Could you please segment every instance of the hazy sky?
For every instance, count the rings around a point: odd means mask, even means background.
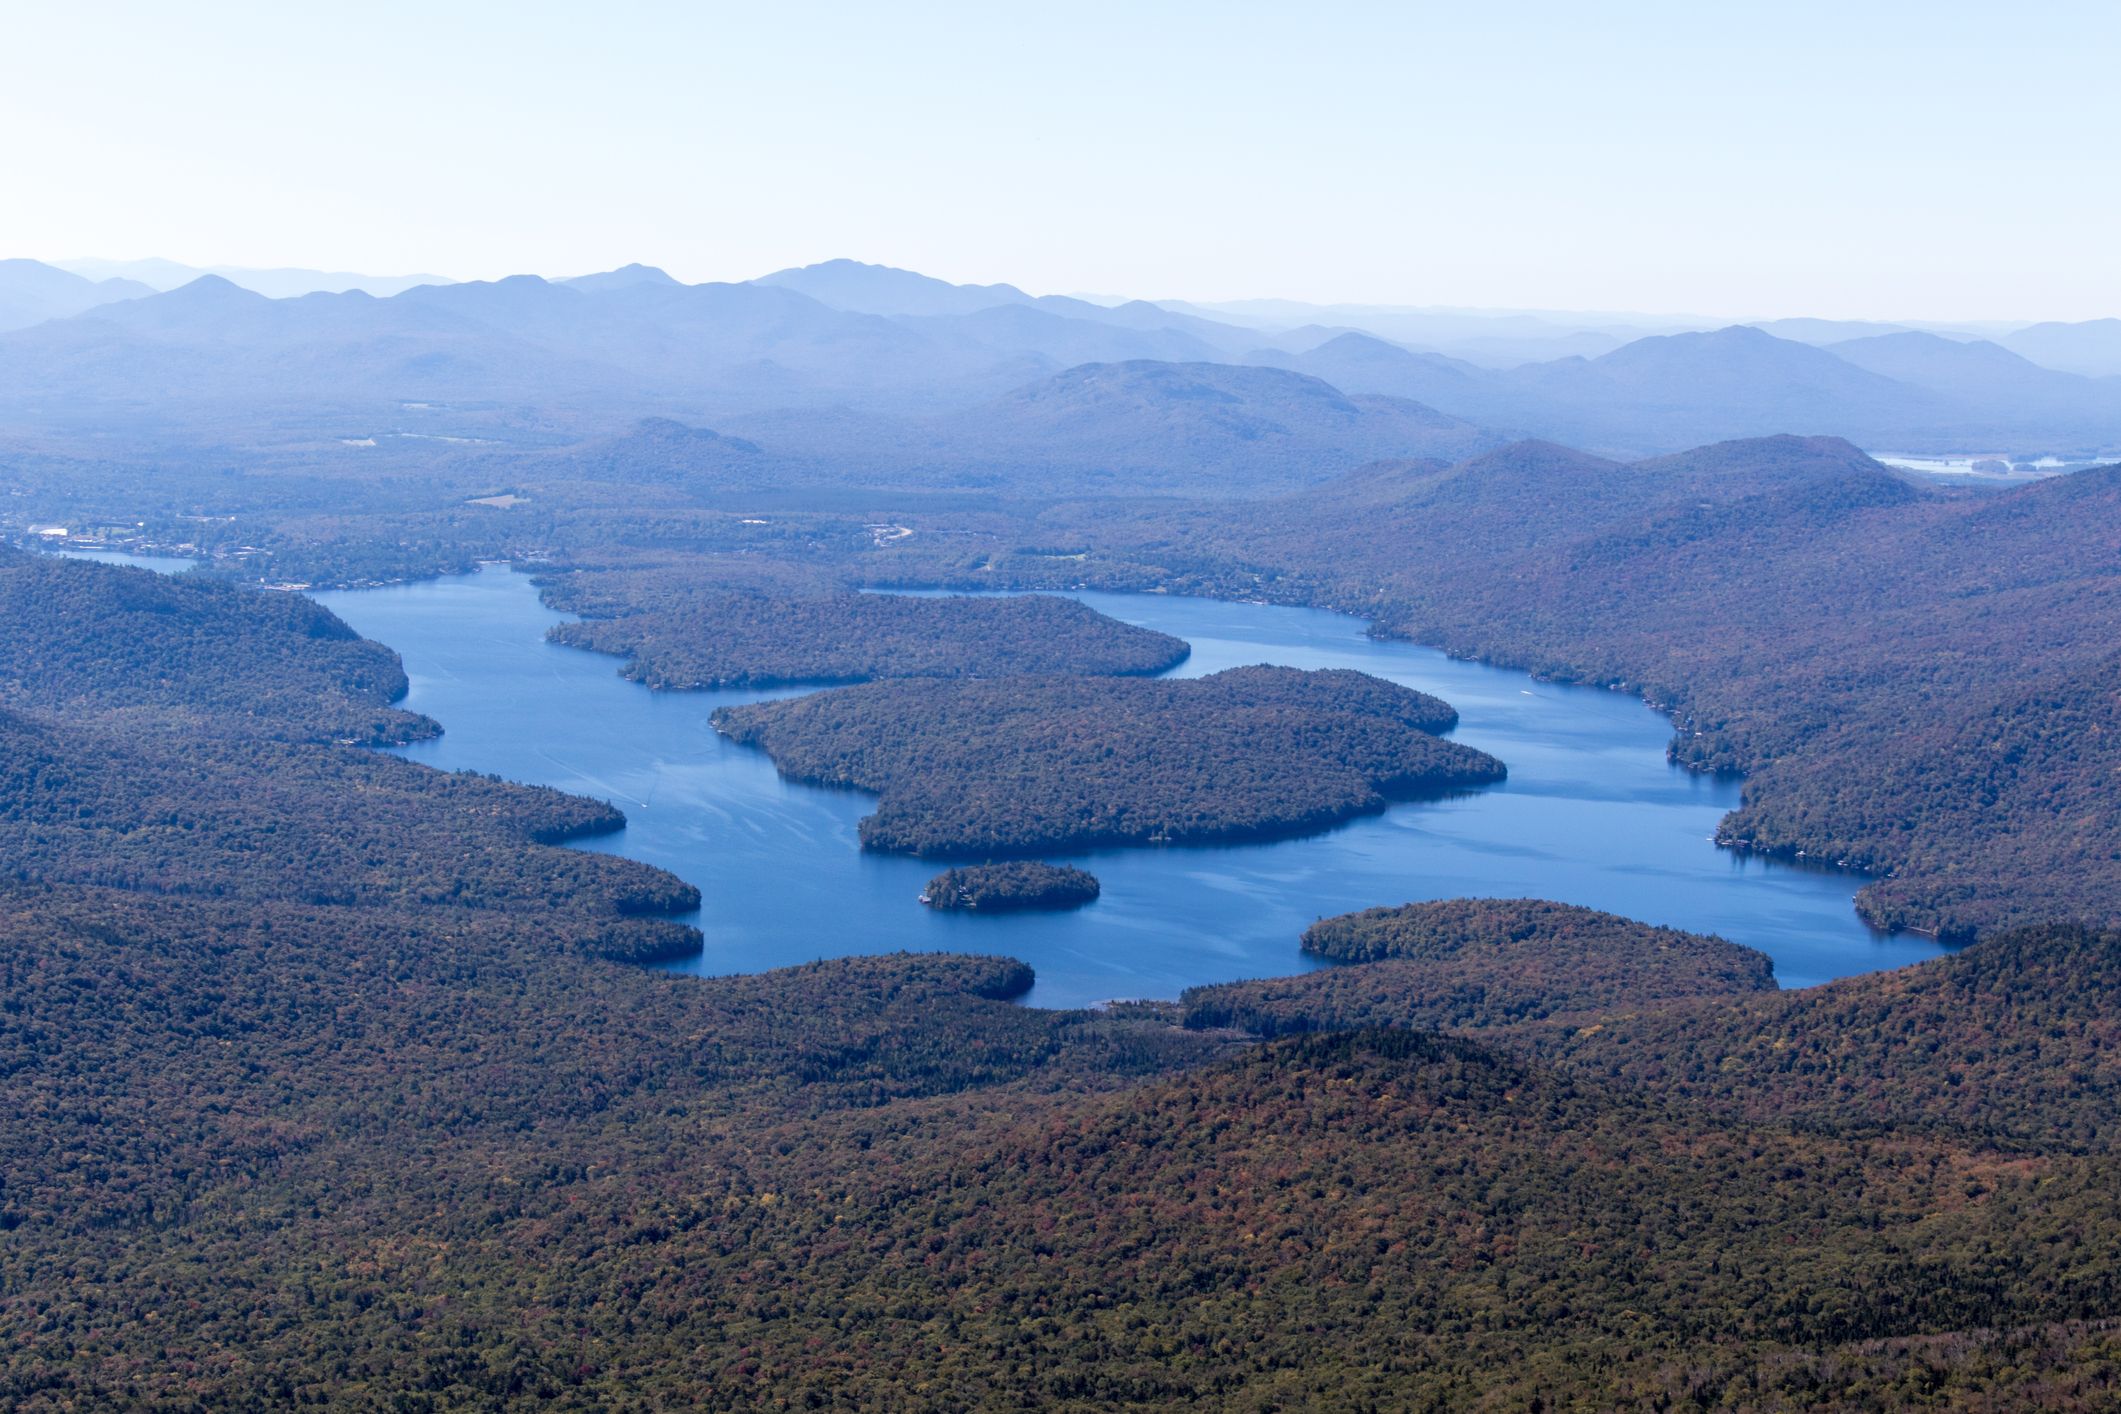
[[[589,4],[111,4],[0,0],[0,255],[138,257],[486,277],[523,270],[562,276],[642,259],[690,280],[736,278],[841,254],[1044,292],[1849,317],[2080,318],[2121,314],[2121,3],[2092,3],[1454,4]]]

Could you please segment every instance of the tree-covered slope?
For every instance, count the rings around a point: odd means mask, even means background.
[[[407,691],[396,653],[361,638],[323,607],[297,595],[265,594],[200,575],[173,576],[0,548],[0,704],[63,713],[118,714],[134,709],[141,725],[171,718],[246,734],[351,739],[375,744],[413,739],[434,732],[433,722],[388,707]]]
[[[1799,992],[1611,1017],[1586,1027],[1540,1035],[1540,1050],[1579,1071],[1646,1088],[1721,1112],[1761,1121],[1792,1121],[1854,1132],[1938,1128],[1981,1143],[2042,1150],[2111,1150],[2121,1129],[2121,1068],[2116,998],[2121,996],[2121,933],[2060,925],[2001,933],[1950,957],[1902,970],[1850,978]]]
[[[1721,939],[1654,926],[1585,908],[1538,900],[1457,899],[1367,910],[1317,922],[1303,934],[1305,952],[1345,965],[1287,978],[1244,981],[1189,989],[1180,1001],[1184,1023],[1194,1027],[1233,1027],[1262,1036],[1386,1026],[1430,1030],[1503,1026],[1569,1014],[1596,1014],[1652,1007],[1681,998],[1737,996],[1774,989],[1772,965],[1764,955]]]

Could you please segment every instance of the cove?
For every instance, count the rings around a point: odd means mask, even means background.
[[[786,783],[763,754],[724,740],[708,724],[716,706],[805,690],[656,693],[618,677],[619,659],[546,643],[543,632],[563,617],[540,603],[530,578],[498,565],[470,574],[392,587],[316,594],[356,629],[401,653],[412,687],[404,706],[440,720],[444,736],[402,749],[408,757],[445,769],[473,769],[607,799],[628,814],[623,833],[587,844],[663,867],[701,888],[704,954],[673,969],[712,975],[751,972],[837,956],[909,949],[1007,954],[1031,964],[1039,977],[1030,1004],[1071,1007],[1114,998],[1170,998],[1189,985],[1310,970],[1297,938],[1317,918],[1368,906],[1461,895],[1542,896],[1726,937],[1769,953],[1785,988],[1911,963],[1941,951],[1928,939],[1870,931],[1850,907],[1859,877],[1736,855],[1709,842],[1718,818],[1737,804],[1737,784],[1684,772],[1665,761],[1666,722],[1633,698],[1599,689],[1562,687],[1410,645],[1367,638],[1361,620],[1322,611],[1151,595],[1077,594],[1104,613],[1182,637],[1194,647],[1181,676],[1256,662],[1360,669],[1445,698],[1462,713],[1454,738],[1500,756],[1511,770],[1505,785],[1450,800],[1404,804],[1311,838],[1223,847],[1100,850],[1062,857],[1099,875],[1104,897],[1076,913],[982,917],[932,912],[915,901],[937,863],[860,852],[855,830],[872,797]]]

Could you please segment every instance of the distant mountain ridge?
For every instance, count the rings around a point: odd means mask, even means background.
[[[1495,434],[1415,401],[1374,395],[1350,395],[1319,379],[1288,371],[1223,364],[1135,361],[1073,368],[948,419],[939,431],[962,454],[1025,470],[1058,463],[1063,454],[1077,468],[1096,468],[1095,479],[1113,491],[1180,491],[1198,476],[1223,493],[1253,495],[1321,481],[1382,457],[1433,456],[1456,460],[1498,444]],[[1173,475],[1173,467],[1185,467],[1197,476]]]
[[[83,258],[54,263],[62,268],[95,280],[122,278],[145,287],[149,291],[170,291],[206,275],[214,275],[272,298],[294,298],[313,293],[339,293],[355,290],[383,298],[420,285],[454,283],[449,277],[433,274],[382,276],[345,271],[328,271],[290,267],[262,268],[222,265],[199,267],[159,258],[128,261]]]
[[[1787,320],[1793,340],[1752,325],[1648,334],[1606,351],[1500,368],[1411,346],[1358,329],[1299,325],[1282,348],[1255,329],[1140,300],[1111,306],[997,285],[958,286],[913,272],[841,259],[735,283],[686,284],[646,264],[551,281],[535,276],[415,286],[381,298],[359,290],[274,299],[214,274],[160,294],[90,282],[35,262],[0,263],[0,300],[44,317],[0,333],[0,428],[94,428],[117,434],[282,440],[319,435],[323,424],[395,431],[407,406],[428,410],[421,433],[561,442],[620,432],[645,416],[719,426],[742,423],[767,446],[804,444],[802,455],[958,462],[975,453],[997,459],[996,476],[1052,464],[1029,431],[1052,413],[1054,391],[1007,400],[1071,370],[1129,368],[1138,390],[1154,382],[1144,364],[1162,365],[1157,396],[1176,398],[1207,369],[1276,369],[1317,380],[1346,399],[1387,398],[1418,405],[1418,414],[1369,406],[1361,431],[1317,441],[1323,402],[1266,382],[1215,375],[1264,407],[1220,418],[1213,397],[1193,405],[1211,462],[1253,465],[1277,446],[1340,470],[1358,443],[1377,457],[1462,456],[1478,449],[1466,428],[1545,438],[1625,458],[1738,437],[1825,433],[1900,452],[2067,451],[2082,455],[2121,449],[2121,381],[2057,372],[2000,343],[1897,327],[1823,344],[1816,340],[1863,325]],[[2023,337],[2096,352],[2104,333],[2092,326],[2040,326]],[[1150,486],[1172,482],[1119,443],[1099,458]],[[1153,419],[1137,428],[1165,459],[1187,454]],[[1075,396],[1116,393],[1109,373],[1075,379]],[[1124,398],[1104,412],[1131,426],[1149,412]],[[1541,323],[1530,316],[1488,321],[1536,337]],[[1063,442],[1070,458],[1087,447],[1081,426]],[[946,428],[966,446],[937,450]],[[1458,329],[1486,316],[1448,314]],[[1243,473],[1262,487],[1291,481]]]
[[[2036,324],[2001,337],[2001,344],[2040,365],[2059,371],[2094,377],[2121,377],[2121,319],[2105,318],[2075,323],[2048,322]]]
[[[796,290],[829,307],[869,314],[929,316],[968,314],[998,305],[1031,303],[1031,297],[1012,285],[958,285],[906,270],[845,259],[835,259],[804,267],[787,269],[756,278],[752,283]]]
[[[1293,493],[1384,457],[1433,457],[1452,461],[1499,444],[1498,436],[1405,399],[1347,395],[1318,380],[1276,369],[1139,361],[1074,367],[970,408],[927,418],[739,420],[742,437],[659,418],[646,419],[627,433],[551,453],[534,471],[723,492],[805,488],[1011,491],[1019,495],[1155,494],[1253,497]]]
[[[0,333],[78,314],[97,306],[155,293],[149,286],[125,279],[94,280],[42,262],[25,259],[0,259]]]

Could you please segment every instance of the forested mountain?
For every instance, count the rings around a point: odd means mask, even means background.
[[[2016,450],[2121,447],[2121,385],[2039,366],[1993,343],[1901,330],[1830,341],[1825,328],[1792,330],[1812,338],[1776,337],[1779,324],[1645,337],[1594,357],[1556,359],[1496,371],[1438,354],[1405,349],[1361,333],[1345,333],[1299,355],[1260,354],[1260,359],[1309,373],[1346,390],[1413,398],[1470,421],[1627,457],[1667,451],[1718,440],[1783,432],[1828,432],[1883,450]]]
[[[589,442],[532,460],[493,464],[497,473],[551,475],[557,471],[684,486],[708,495],[792,485],[812,493],[805,504],[845,503],[852,493],[882,507],[891,494],[928,490],[971,490],[1008,496],[1147,494],[1242,496],[1284,493],[1323,481],[1382,456],[1458,458],[1500,443],[1495,434],[1401,398],[1346,395],[1318,380],[1278,369],[1149,361],[1078,366],[960,411],[925,417],[782,414],[733,418],[714,433],[687,433],[669,420],[652,420],[623,437]]]
[[[834,309],[889,316],[947,316],[968,314],[1004,305],[1030,305],[1033,298],[1011,284],[958,285],[906,270],[837,258],[808,266],[777,271],[757,278],[753,283],[793,290]]]
[[[1084,324],[1178,339],[1186,350],[1248,350],[1259,342],[1253,331],[1143,299],[1104,305],[1062,295],[1032,296],[1010,284],[958,285],[906,270],[840,259],[762,276],[752,283],[796,290],[832,308],[899,318],[942,318],[979,315],[961,328],[996,330],[1061,330],[1063,320],[1074,331],[1061,337],[1085,338]],[[1106,354],[1103,359],[1153,356],[1134,343],[1133,352]]]
[[[1437,406],[1474,407],[1494,400],[1490,371],[1437,354],[1416,352],[1360,332],[1340,333],[1295,356],[1280,356],[1270,351],[1257,355],[1261,360],[1312,376],[1348,392],[1382,394]]]
[[[1926,389],[1952,399],[1959,408],[1957,417],[1973,425],[1972,437],[1985,428],[2045,420],[2057,445],[2075,443],[2089,430],[2095,439],[2121,409],[2121,377],[2096,380],[2042,367],[1989,340],[1951,340],[1918,331],[1829,344],[1828,351],[1848,362],[1912,386]]]
[[[91,258],[65,261],[64,268],[95,281],[121,281],[139,286],[135,294],[172,290],[210,274],[274,299],[296,298],[313,293],[336,293],[358,290],[382,299],[419,285],[455,283],[448,277],[431,273],[383,275],[293,267],[264,268],[223,265],[203,267],[160,258],[117,260]]]
[[[1945,400],[1923,388],[1884,377],[1827,352],[1741,325],[1716,332],[1649,336],[1594,358],[1567,358],[1493,372],[1436,356],[1402,352],[1354,334],[1315,349],[1296,364],[1351,389],[1415,396],[1468,419],[1590,449],[1638,455],[1743,435],[1826,428],[1860,440],[1883,436],[1917,442],[1922,425],[1948,416]]]

